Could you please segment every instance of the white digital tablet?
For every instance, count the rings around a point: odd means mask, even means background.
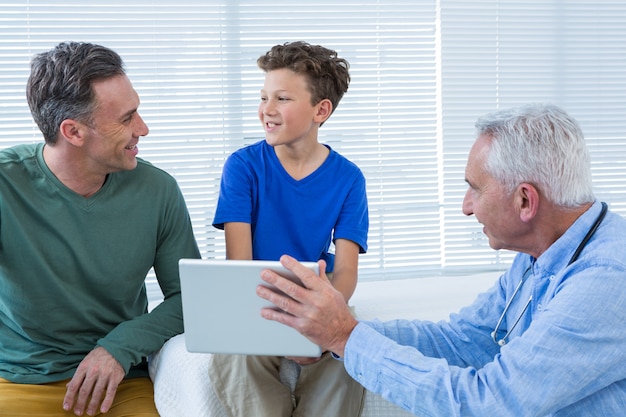
[[[292,328],[271,320],[264,319],[260,314],[261,308],[274,305],[256,295],[256,289],[259,284],[270,286],[260,278],[261,270],[271,269],[289,277],[299,283],[297,278],[277,261],[182,259],[179,262],[183,315],[187,350],[191,352],[212,353],[316,357],[321,355],[321,348]],[[303,263],[318,274],[319,268],[316,262]]]

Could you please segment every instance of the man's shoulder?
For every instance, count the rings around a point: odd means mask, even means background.
[[[37,150],[41,144],[30,143],[32,144],[22,144],[16,145],[0,150],[0,163],[4,163],[19,162],[25,159],[31,158],[36,156]]]
[[[167,177],[173,178],[171,174],[163,169],[155,165],[151,162],[147,160],[141,158],[137,158],[137,166],[135,170],[132,170],[147,175],[151,175]]]
[[[177,182],[173,175],[163,169],[144,159],[137,158],[137,165],[135,169],[127,171],[122,171],[117,173],[120,177],[133,178],[140,181],[145,185],[158,184],[176,184]]]
[[[597,231],[598,236],[597,240],[593,239],[595,248],[597,246],[600,253],[605,255],[613,251],[616,258],[626,263],[626,259],[622,256],[624,248],[626,245],[626,218],[620,214],[612,211],[609,211]]]

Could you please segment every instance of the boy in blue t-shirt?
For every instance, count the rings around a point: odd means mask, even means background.
[[[258,113],[265,130],[266,139],[232,153],[224,165],[217,208],[213,225],[225,231],[227,259],[250,259],[277,260],[286,253],[301,261],[326,260],[328,277],[348,302],[357,284],[358,254],[367,251],[368,213],[365,180],[359,168],[326,145],[318,142],[318,128],[330,117],[348,87],[350,79],[348,61],[338,57],[335,51],[303,42],[294,42],[275,46],[257,61],[265,76]],[[364,389],[346,373],[342,363],[335,360],[326,352],[319,358],[289,358],[290,363],[276,357],[244,355],[214,355],[209,372],[214,390],[229,415],[247,417],[252,415],[274,417],[298,415],[351,417],[361,415]],[[281,382],[279,374],[281,364],[298,364],[299,375],[292,392]],[[329,250],[334,242],[334,254]]]

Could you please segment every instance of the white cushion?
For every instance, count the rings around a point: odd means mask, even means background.
[[[400,280],[365,282],[359,283],[350,303],[355,306],[357,316],[362,319],[378,318],[384,320],[399,318],[431,320],[435,321],[447,318],[449,314],[472,302],[476,295],[494,284],[501,272],[495,272],[478,275],[447,277],[436,277]],[[184,335],[178,335],[166,343],[162,349],[150,359],[150,374],[154,382],[155,402],[161,417],[220,417],[225,416],[224,410],[213,394],[208,374],[210,354],[188,353],[185,346]],[[376,394],[367,391],[362,417],[406,417],[412,415]]]

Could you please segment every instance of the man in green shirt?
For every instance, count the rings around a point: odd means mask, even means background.
[[[148,128],[138,113],[139,98],[123,68],[123,62],[116,52],[96,44],[69,42],[34,57],[26,94],[33,117],[43,134],[46,143],[20,145],[0,151],[0,415],[58,416],[105,413],[109,416],[158,415],[154,405],[152,384],[147,374],[146,358],[169,338],[183,331],[178,264],[179,258],[200,258],[185,202],[175,180],[165,172],[137,158],[139,138],[148,134]],[[144,279],[153,267],[165,300],[149,313]]]

